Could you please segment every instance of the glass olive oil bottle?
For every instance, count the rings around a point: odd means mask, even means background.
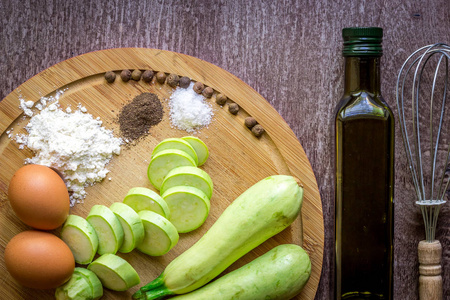
[[[393,200],[394,178],[394,121],[393,114],[380,93],[380,59],[382,55],[381,43],[383,32],[381,28],[371,27],[367,28],[343,28],[345,67],[345,81],[344,94],[336,108],[335,121],[335,271],[335,291],[336,299],[392,299],[393,277]]]

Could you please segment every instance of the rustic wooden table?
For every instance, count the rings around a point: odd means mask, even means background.
[[[316,176],[322,198],[325,228],[325,249],[321,281],[315,299],[331,299],[333,295],[333,223],[334,219],[332,143],[333,110],[343,90],[343,66],[341,29],[348,26],[379,26],[385,29],[382,64],[382,91],[387,101],[395,111],[395,81],[400,66],[410,53],[421,46],[437,42],[450,43],[450,4],[449,0],[423,1],[234,1],[230,0],[214,1],[58,1],[22,1],[0,0],[0,9],[0,100],[29,78],[54,64],[79,54],[102,49],[122,47],[143,47],[169,50],[194,56],[215,64],[237,76],[256,90],[275,108],[291,127],[306,151]],[[394,277],[395,299],[418,299],[418,283],[417,243],[424,237],[423,223],[418,208],[413,204],[414,194],[407,169],[399,129],[396,133],[395,256]],[[444,299],[450,298],[450,210],[447,204],[440,214],[437,237],[443,244]]]

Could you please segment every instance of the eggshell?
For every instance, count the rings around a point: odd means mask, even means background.
[[[8,190],[8,196],[12,208],[20,220],[26,224],[37,229],[46,230],[52,230],[62,225],[66,219],[69,213],[70,203],[69,194],[65,184],[61,177],[53,170],[45,166],[32,164],[21,167],[13,176],[10,182]]]
[[[4,256],[6,268],[14,279],[22,285],[27,287],[39,289],[49,289],[58,287],[70,279],[75,267],[75,263],[73,255],[68,246],[60,239],[51,233],[39,231],[24,231],[13,237],[7,245],[5,249]]]

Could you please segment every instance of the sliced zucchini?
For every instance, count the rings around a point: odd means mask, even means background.
[[[91,300],[93,295],[93,291],[91,286],[88,281],[85,277],[79,274],[74,273],[70,279],[66,283],[59,287],[55,291],[55,296],[56,300]]]
[[[232,202],[211,227],[193,246],[174,259],[156,279],[144,286],[133,295],[133,299],[159,299],[165,296],[188,293],[201,287],[217,276],[238,259],[271,237],[285,229],[300,215],[303,199],[303,190],[299,185],[298,180],[292,176],[280,175],[274,175],[261,180],[243,193]],[[211,299],[222,299],[219,295],[215,294]],[[270,299],[289,299],[292,297],[279,297]],[[278,281],[286,280],[282,275]],[[260,276],[255,271],[252,276]],[[271,283],[278,285],[277,281]]]
[[[87,220],[92,226],[95,230],[97,234],[99,242],[97,253],[101,255],[108,253],[115,254],[121,246],[123,242],[124,234],[123,229],[118,219],[112,211],[107,207],[103,205],[94,205],[91,209],[89,214]]]
[[[81,264],[89,264],[93,259],[97,251],[99,242],[96,232],[89,222],[83,218],[79,216],[75,215],[69,215],[64,224],[61,231],[61,239],[68,245],[72,252],[74,256],[76,263]]]
[[[196,164],[197,166],[198,160],[197,154],[195,150],[195,149],[189,142],[184,140],[185,139],[177,138],[167,138],[160,142],[154,149],[152,153],[152,157],[157,153],[163,150],[174,149],[180,150],[185,152],[192,157]]]
[[[162,195],[169,189],[176,186],[191,186],[199,189],[204,192],[209,199],[211,198],[213,190],[213,183],[209,175],[204,171],[196,167],[184,166],[173,169],[166,175],[161,187],[160,191]]]
[[[177,230],[173,224],[168,220],[160,215],[150,211],[143,210],[138,213],[144,225],[145,232],[145,236],[143,241],[136,248],[142,252],[149,255],[154,256],[160,256],[165,254],[173,248],[177,244],[179,237]]]
[[[91,263],[88,267],[88,269],[94,272],[100,280],[103,286],[109,289],[116,291],[124,291],[140,283],[140,278],[136,271],[127,261],[120,257],[116,255],[112,254],[104,254]]]
[[[119,220],[123,229],[124,237],[122,245],[119,249],[119,252],[126,253],[131,252],[135,248],[136,244],[138,244],[143,240],[144,236],[144,228],[141,220],[138,214],[132,208],[125,204],[118,202],[114,202],[110,207],[110,208]]]
[[[196,163],[192,157],[184,151],[173,149],[169,149],[160,151],[153,156],[149,164],[148,170],[147,172],[149,180],[156,189],[160,190],[162,182],[169,171],[177,167],[184,166],[189,166],[196,167]]]
[[[144,210],[150,210],[155,212],[161,215],[166,218],[170,218],[170,211],[166,203],[160,195],[153,191],[147,188],[141,187],[134,187],[136,188],[131,188],[125,197],[123,203],[129,206],[136,212]]]
[[[210,202],[207,196],[200,190],[194,187],[186,186],[176,186],[167,190],[162,196],[168,205],[171,211],[171,216],[169,220],[176,228],[179,233],[184,233],[192,231],[201,226],[206,220],[209,213],[210,206]]]
[[[204,142],[199,138],[194,136],[184,136],[186,137],[182,137],[182,139],[188,142],[194,149],[196,153],[198,158],[198,162],[197,166],[201,166],[205,163],[209,156],[209,152],[208,148]]]
[[[103,295],[103,287],[100,280],[99,279],[94,272],[84,268],[76,267],[74,270],[74,274],[77,274],[83,276],[87,281],[91,287],[92,289],[92,298],[89,299],[95,300],[100,299]]]

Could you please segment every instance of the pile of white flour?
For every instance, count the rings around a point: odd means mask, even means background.
[[[106,166],[113,156],[120,154],[121,139],[114,137],[113,132],[104,128],[101,120],[86,112],[86,108],[79,106],[73,113],[69,106],[64,112],[57,100],[41,110],[39,114],[33,115],[25,128],[29,134],[19,134],[14,137],[21,147],[25,146],[33,151],[34,157],[26,159],[26,163],[40,164],[55,168],[62,173],[71,196],[71,206],[84,200],[86,196],[85,187],[89,186],[104,179],[109,171]]]

